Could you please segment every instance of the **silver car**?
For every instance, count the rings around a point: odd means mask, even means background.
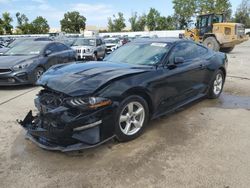
[[[101,38],[97,37],[89,37],[87,38],[79,38],[76,40],[72,46],[72,48],[76,51],[78,60],[95,60],[102,59],[105,57],[105,53],[106,47],[105,43]]]

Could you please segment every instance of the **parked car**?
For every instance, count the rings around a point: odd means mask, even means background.
[[[104,41],[106,45],[106,53],[109,54],[120,47],[121,46],[120,39],[118,38],[108,38],[104,39]]]
[[[61,38],[55,39],[55,41],[60,42],[70,47],[74,44],[77,38],[73,38],[63,37],[65,38]]]
[[[104,63],[92,62],[88,62],[84,64],[76,63],[65,65],[57,65],[48,70],[39,80],[37,84],[45,88],[38,95],[35,101],[36,106],[39,111],[37,115],[33,116],[31,110],[20,124],[27,130],[27,137],[41,147],[50,150],[70,151],[93,147],[102,143],[114,137],[120,141],[128,141],[136,138],[141,134],[149,121],[158,117],[174,111],[179,108],[200,98],[205,97],[213,99],[219,97],[223,89],[224,82],[226,77],[227,61],[227,56],[222,53],[213,51],[201,45],[188,40],[170,39],[142,39],[136,40],[118,49],[104,59]]]
[[[34,84],[39,77],[50,67],[53,65],[75,61],[76,57],[75,51],[65,45],[61,43],[48,41],[28,41],[20,43],[14,46],[1,56],[0,57],[0,85],[2,86],[9,85],[13,85]]]
[[[120,40],[120,44],[123,45],[128,44],[126,43],[130,42],[128,37],[124,37]]]
[[[8,48],[4,46],[0,45],[0,55],[6,52],[9,48]]]
[[[87,37],[85,38],[77,38],[73,45],[72,44],[72,48],[76,51],[78,60],[96,60],[103,59],[105,56],[106,45],[102,39],[98,37]]]
[[[2,54],[6,52],[11,48],[18,44],[23,43],[21,42],[32,41],[53,41],[53,40],[47,37],[21,37],[23,38],[19,38],[15,39],[7,45],[4,49],[0,49],[0,54]]]

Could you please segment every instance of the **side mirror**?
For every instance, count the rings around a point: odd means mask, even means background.
[[[184,58],[182,57],[175,57],[174,64],[177,64],[175,65],[180,64],[184,63]]]
[[[52,52],[51,50],[46,50],[44,54],[46,56],[48,56],[53,53]]]

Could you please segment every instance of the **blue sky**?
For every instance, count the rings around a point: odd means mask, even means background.
[[[15,17],[15,13],[18,12],[25,13],[30,20],[32,20],[37,16],[42,16],[46,18],[50,24],[51,28],[59,28],[60,26],[59,20],[63,19],[63,14],[68,11],[78,11],[87,18],[87,25],[94,25],[103,27],[107,25],[107,17],[111,16],[119,11],[124,13],[126,19],[130,17],[131,13],[135,11],[139,13],[147,13],[150,7],[153,7],[160,11],[161,14],[166,16],[173,14],[172,0],[0,0],[0,13],[5,12],[5,11],[10,12],[13,17]],[[240,1],[240,0],[231,0],[233,10],[234,12]]]

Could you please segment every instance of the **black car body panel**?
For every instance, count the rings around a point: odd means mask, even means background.
[[[68,65],[58,65],[51,68],[39,79],[38,84],[44,88],[37,97],[35,104],[39,111],[38,116],[32,116],[31,112],[27,116],[20,124],[26,129],[29,136],[34,142],[47,149],[53,150],[68,151],[92,147],[97,145],[115,136],[114,132],[116,120],[116,112],[119,105],[128,95],[137,95],[141,96],[147,101],[150,112],[150,118],[153,119],[170,112],[197,99],[206,96],[210,85],[217,70],[221,69],[226,75],[227,59],[225,55],[221,53],[217,53],[206,49],[206,53],[198,58],[194,58],[190,64],[190,60],[177,65],[173,65],[169,63],[170,56],[176,45],[187,42],[184,40],[143,39],[140,43],[158,42],[159,41],[168,43],[171,47],[170,51],[159,64],[152,66],[125,64],[121,62],[89,62],[84,64],[76,63]],[[90,110],[69,106],[66,100],[78,97],[99,97],[111,99],[112,103],[108,106]]]
[[[96,62],[86,62],[83,67],[80,61],[69,65],[63,65],[55,66],[48,70],[41,79],[38,80],[37,84],[45,87],[52,88],[53,90],[61,92],[71,96],[78,96],[90,94],[94,93],[97,90],[106,85],[113,80],[121,78],[125,76],[137,74],[153,70],[147,66],[140,66],[134,67],[127,64],[120,63],[102,62],[104,63]]]

